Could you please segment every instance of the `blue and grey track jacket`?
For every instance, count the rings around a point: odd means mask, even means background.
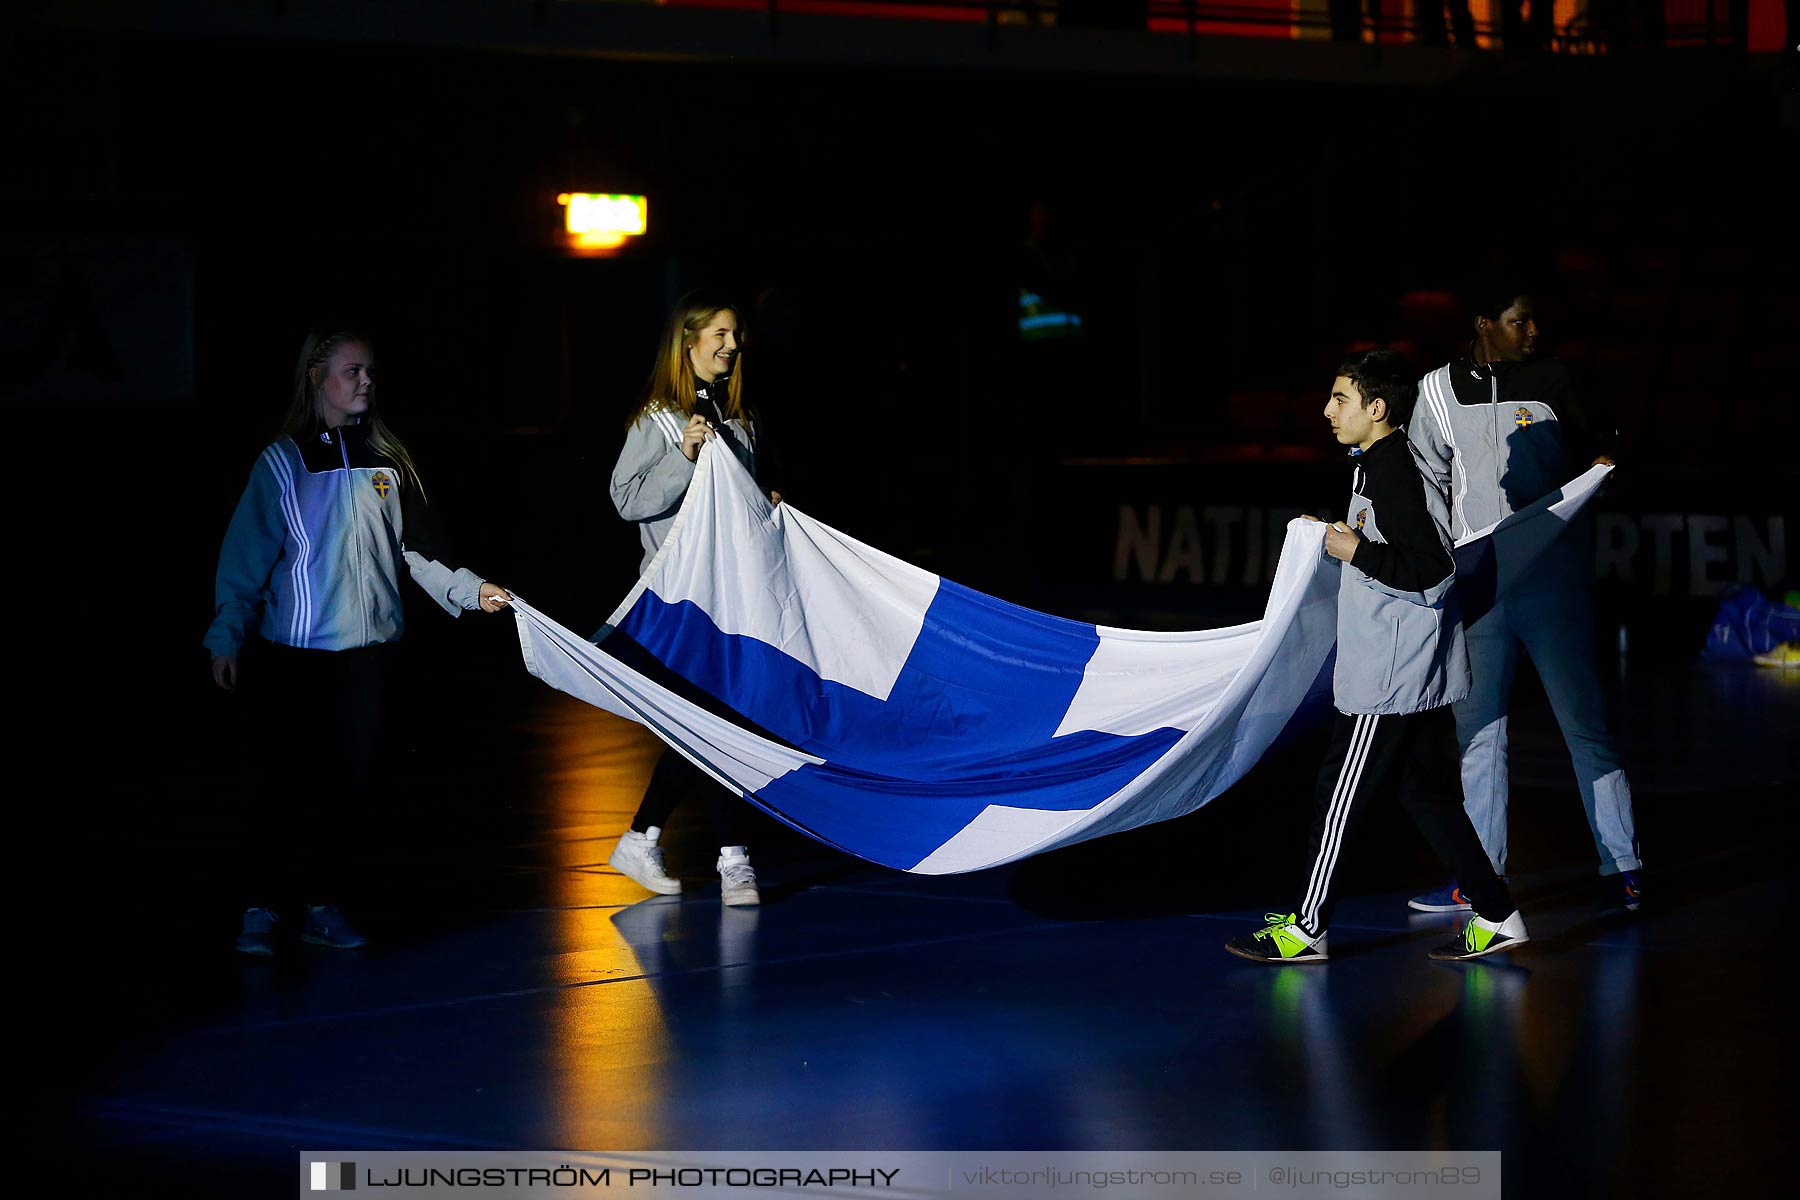
[[[1542,498],[1585,469],[1594,456],[1607,448],[1590,425],[1565,366],[1551,359],[1481,364],[1464,357],[1424,376],[1407,434],[1450,499],[1452,537],[1461,540]]]
[[[215,616],[203,642],[212,655],[237,655],[253,628],[269,641],[302,649],[345,650],[398,640],[404,622],[398,575],[402,562],[417,583],[452,616],[478,608],[481,578],[469,570],[450,568],[438,560],[426,507],[414,486],[401,487],[395,465],[371,451],[362,426],[351,425],[276,441],[262,451],[230,522],[220,554],[215,591]]]
[[[1463,630],[1452,599],[1455,574],[1447,499],[1434,482],[1424,458],[1398,431],[1381,439],[1356,457],[1347,523],[1358,533],[1361,542],[1340,573],[1337,658],[1334,673],[1335,707],[1346,714],[1407,714],[1451,704],[1467,695],[1472,681]]]

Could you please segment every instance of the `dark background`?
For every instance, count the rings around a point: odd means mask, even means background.
[[[1631,669],[1692,663],[1724,583],[1791,588],[1796,504],[1788,451],[1800,285],[1795,252],[1792,67],[1732,50],[1531,56],[1212,42],[1188,65],[1131,71],[1125,42],[1035,59],[872,51],[867,31],[791,62],[760,27],[742,51],[535,53],[510,36],[440,35],[434,16],[478,5],[350,6],[340,27],[290,26],[323,3],[215,5],[220,26],[27,24],[0,41],[6,167],[0,176],[0,401],[6,415],[14,773],[22,895],[50,903],[46,1006],[88,1040],[62,1086],[110,1085],[113,1041],[160,1042],[170,1013],[236,1003],[221,963],[236,914],[222,897],[238,817],[279,764],[243,762],[245,714],[210,684],[203,649],[218,542],[256,454],[278,425],[304,329],[320,319],[364,324],[379,344],[382,409],[414,451],[462,560],[579,630],[599,624],[634,579],[636,534],[612,511],[605,485],[668,305],[690,286],[719,285],[741,297],[751,336],[743,370],[794,504],[886,550],[983,590],[1045,610],[1121,625],[1191,628],[1254,619],[1264,596],[1247,529],[1341,501],[1345,473],[1319,413],[1337,358],[1349,348],[1391,341],[1427,370],[1464,348],[1469,323],[1453,291],[1474,268],[1507,262],[1537,289],[1548,341],[1620,436],[1622,468],[1598,507],[1638,544],[1603,581],[1594,620],[1610,651],[1625,632]],[[505,619],[450,619],[414,598],[388,764],[402,808],[344,833],[347,847],[400,861],[381,932],[397,943],[498,887],[488,852],[542,816],[518,804],[503,724],[542,698]],[[997,883],[1024,909],[1074,918],[1250,904],[1273,870],[1245,852],[1305,799],[1319,750],[1316,732],[1193,818],[1044,856]],[[1668,800],[1645,775],[1644,840],[1696,854],[1792,823],[1781,788]],[[572,258],[560,245],[558,191],[643,192],[651,232],[613,259]],[[1753,709],[1738,753],[1687,737],[1717,694],[1681,678],[1638,739],[1700,764],[1760,765]],[[1205,544],[1201,574],[1120,567],[1119,532],[1157,510],[1163,562],[1184,506]],[[1026,343],[1016,325],[1026,287],[1083,316],[1080,338]],[[1586,847],[1576,807],[1559,798],[1533,828],[1539,846]],[[406,37],[360,27],[356,12],[412,14]],[[760,864],[791,867],[772,824],[754,839]],[[1437,869],[1414,838],[1393,852],[1419,881]],[[1133,881],[1104,902],[1069,880]],[[1526,680],[1518,707],[1551,724]],[[1353,884],[1399,875],[1372,858]]]
[[[203,651],[217,543],[255,455],[279,421],[302,332],[321,318],[367,326],[379,344],[382,410],[413,448],[463,561],[580,629],[597,625],[633,580],[637,542],[606,499],[606,480],[668,305],[687,287],[717,285],[739,296],[751,332],[744,373],[793,502],[869,542],[971,585],[1035,607],[1116,624],[1207,625],[1255,618],[1264,592],[1243,530],[1284,511],[1329,509],[1344,480],[1318,408],[1344,350],[1391,341],[1427,369],[1464,348],[1469,324],[1453,290],[1476,268],[1506,263],[1538,290],[1548,341],[1621,437],[1623,467],[1602,503],[1638,542],[1625,576],[1604,579],[1596,625],[1648,657],[1691,659],[1724,583],[1793,586],[1785,539],[1797,526],[1783,446],[1800,301],[1793,228],[1791,77],[1773,58],[1732,51],[1461,57],[1459,69],[1426,71],[1352,47],[1299,46],[1281,74],[1004,69],[894,61],[775,63],[753,55],[579,57],[363,37],[356,26],[289,39],[273,17],[253,35],[31,27],[9,47],[3,386],[13,448],[14,531],[47,632],[18,651],[62,713],[115,705],[192,751],[214,737]],[[1119,531],[1155,504],[1165,545],[1184,505],[1209,539],[1207,509],[1251,509],[1222,563],[1161,578],[1121,562]],[[651,231],[614,258],[574,258],[561,247],[556,193],[570,189],[645,193]],[[453,621],[416,603],[407,654],[520,686],[506,622]],[[1016,328],[1020,289],[1037,290],[1084,319],[1080,338],[1027,343]],[[1717,559],[1689,544],[1692,515],[1723,517]]]

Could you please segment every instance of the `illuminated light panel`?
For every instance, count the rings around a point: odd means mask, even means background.
[[[571,245],[579,249],[596,250],[617,249],[630,238],[642,235],[647,230],[647,201],[643,195],[581,193],[562,193],[556,198],[565,211],[565,228]]]

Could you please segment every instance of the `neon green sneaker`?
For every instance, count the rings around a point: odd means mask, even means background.
[[[1225,944],[1227,951],[1237,956],[1255,961],[1271,963],[1309,963],[1326,961],[1328,957],[1326,933],[1320,933],[1316,938],[1306,933],[1297,923],[1297,914],[1267,913],[1265,917],[1266,927],[1250,935],[1232,939]]]
[[[1429,958],[1441,961],[1464,961],[1510,950],[1530,940],[1520,912],[1516,910],[1501,922],[1491,922],[1474,915],[1456,940],[1429,951]]]
[[[1782,669],[1800,669],[1800,643],[1786,642],[1774,647],[1766,653],[1755,655],[1753,660],[1757,665]]]

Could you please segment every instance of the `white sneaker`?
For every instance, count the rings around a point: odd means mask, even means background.
[[[1473,915],[1458,939],[1431,950],[1428,957],[1440,961],[1464,961],[1510,950],[1531,940],[1519,910],[1514,910],[1503,922],[1494,922]]]
[[[650,891],[665,895],[679,894],[682,889],[681,882],[669,876],[664,869],[661,847],[657,844],[662,830],[654,826],[642,833],[629,830],[625,832],[608,860],[610,866]]]
[[[721,847],[721,856],[715,863],[721,877],[721,893],[723,903],[728,906],[740,907],[761,905],[754,869],[748,860],[746,847]]]

